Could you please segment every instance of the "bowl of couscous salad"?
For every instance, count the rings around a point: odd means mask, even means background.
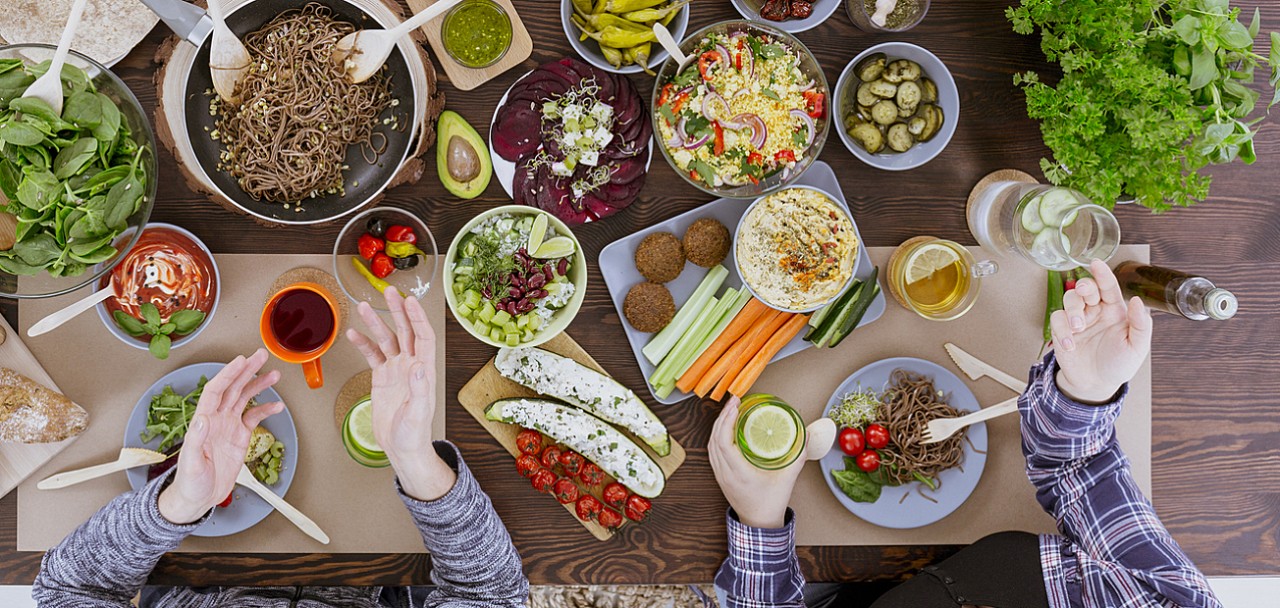
[[[796,37],[775,28],[751,21],[726,21],[703,28],[686,38],[679,46],[691,59],[682,67],[670,58],[663,63],[656,80],[651,113],[659,148],[675,171],[694,186],[712,195],[734,198],[752,198],[771,193],[791,184],[816,160],[830,131],[831,95],[825,76],[811,52]]]

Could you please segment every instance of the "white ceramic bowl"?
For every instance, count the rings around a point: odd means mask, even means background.
[[[170,350],[178,348],[194,340],[210,324],[217,310],[224,287],[215,258],[206,244],[190,231],[176,225],[164,223],[147,223],[142,230],[158,228],[170,230],[186,237],[196,244],[209,258],[216,286],[212,305],[203,322],[190,334],[172,338]],[[148,350],[148,343],[131,336],[119,327],[107,310],[104,302],[100,302],[95,307],[98,316],[110,333],[126,344],[141,350]],[[127,237],[130,244],[135,242],[130,231],[126,231],[120,238]],[[99,289],[99,283],[94,283],[94,290]],[[121,255],[118,259],[122,261],[126,255]],[[109,280],[109,275],[104,275],[104,279]]]
[[[762,200],[789,190],[810,190],[823,196],[841,213],[845,215],[854,227],[854,235],[858,233],[851,214],[839,201],[836,197],[824,190],[810,186],[798,185],[792,185],[780,190],[758,198],[749,205],[739,221],[734,231],[734,237],[730,252],[735,269],[742,280],[743,284],[755,298],[772,308],[786,312],[799,313],[808,313],[821,309],[844,293],[854,279],[858,263],[857,258],[859,253],[856,248],[853,253],[854,262],[852,270],[840,288],[829,298],[804,308],[798,309],[789,308],[774,303],[756,291],[739,264],[737,252],[737,246],[740,241],[745,222]],[[865,245],[859,240],[857,247],[861,248]]]
[[[817,26],[824,22],[836,12],[843,0],[818,0],[813,3],[813,9],[809,17],[801,19],[790,19],[780,22],[765,19],[760,16],[760,6],[764,4],[764,0],[731,0],[732,5],[740,15],[747,19],[767,24],[790,33],[804,32]]]
[[[572,0],[561,0],[561,19],[564,32],[572,48],[586,61],[592,65],[608,72],[628,74],[644,72],[643,67],[634,64],[616,67],[609,63],[601,52],[599,45],[594,39],[579,40],[581,32],[570,18],[574,11]],[[690,12],[690,4],[685,4],[667,27],[675,40],[681,40],[687,30]],[[656,40],[652,45],[648,67],[654,71],[669,55]]]
[[[928,50],[913,44],[902,42],[889,42],[872,46],[856,56],[847,64],[836,85],[832,119],[841,140],[849,151],[860,160],[873,167],[891,171],[903,171],[922,166],[937,156],[946,148],[955,132],[960,115],[959,95],[955,82],[945,64]],[[889,60],[906,59],[918,63],[924,71],[924,76],[930,78],[938,87],[938,104],[944,113],[944,122],[939,132],[930,140],[916,145],[905,153],[883,152],[874,155],[869,153],[849,136],[844,125],[844,117],[849,109],[856,105],[855,97],[857,89],[861,82],[854,73],[855,66],[864,58],[874,53],[884,53]]]

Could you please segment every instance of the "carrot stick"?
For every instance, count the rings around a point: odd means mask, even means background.
[[[747,392],[762,373],[770,360],[801,331],[807,321],[806,315],[797,315],[790,318],[784,326],[771,336],[761,349],[743,369],[729,387],[729,392],[734,395],[740,397]]]
[[[762,349],[769,339],[773,335],[785,324],[796,315],[792,313],[782,313],[775,317],[757,333],[753,335],[751,342],[739,358],[733,361],[725,375],[719,381],[711,394],[712,398],[718,400],[722,399],[729,388],[749,361]]]
[[[754,336],[759,332],[775,318],[785,314],[769,307],[738,340],[715,363],[695,385],[694,393],[702,397],[706,397],[735,362],[750,356],[746,351]]]
[[[682,392],[691,392],[701,378],[714,364],[752,325],[769,308],[758,300],[752,297],[744,307],[677,381],[676,386]]]

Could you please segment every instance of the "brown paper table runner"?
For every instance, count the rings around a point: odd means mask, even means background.
[[[1002,260],[999,274],[983,279],[978,304],[962,318],[945,323],[922,319],[891,300],[884,317],[852,334],[840,347],[827,352],[807,351],[769,366],[752,390],[779,395],[798,410],[807,422],[817,418],[838,386],[852,373],[867,364],[889,357],[910,356],[938,363],[964,380],[984,407],[1001,402],[1015,394],[987,377],[972,382],[953,365],[942,345],[951,341],[975,356],[1020,379],[1025,379],[1029,366],[1036,362],[1041,343],[1045,290],[1044,271],[1022,260]],[[903,531],[871,525],[848,512],[832,495],[816,462],[808,465],[801,474],[790,504],[797,514],[797,544],[806,546],[851,545],[965,544],[1001,530],[1054,532],[1054,522],[1039,506],[1025,472],[1016,414],[988,421],[988,456],[981,480],[971,497],[949,517],[928,526]],[[1138,485],[1150,495],[1151,461],[1151,372],[1149,359],[1132,383],[1117,429],[1121,445],[1130,458]],[[1149,261],[1148,245],[1123,246],[1113,262],[1128,260]],[[870,248],[871,259],[883,269],[893,248]],[[978,260],[987,256],[981,249],[971,248]]]
[[[120,449],[125,423],[140,395],[165,373],[192,363],[211,361],[224,362],[262,346],[257,324],[271,285],[280,274],[302,265],[333,272],[330,255],[236,255],[216,255],[224,289],[211,325],[192,343],[174,350],[166,361],[154,360],[147,352],[124,345],[106,330],[95,311],[86,312],[51,333],[35,338],[25,338],[26,329],[44,316],[74,301],[73,297],[25,301],[19,306],[19,325],[28,346],[67,395],[90,411],[90,425],[78,441],[31,476],[18,490],[18,551],[46,551],[114,497],[130,489],[123,473],[55,491],[37,491],[34,483],[56,472],[114,460]],[[322,359],[326,385],[317,391],[307,388],[301,367],[272,359],[264,369],[281,369],[283,378],[276,386],[293,416],[299,437],[297,473],[285,498],[315,521],[332,539],[325,547],[306,536],[277,512],[249,530],[224,538],[187,538],[180,551],[252,553],[424,553],[420,536],[393,487],[391,469],[368,469],[357,464],[346,455],[332,417],[336,395],[350,377],[369,368],[358,351],[342,336]],[[424,306],[437,335],[437,404],[434,437],[444,437],[444,298],[438,274]],[[74,295],[81,298],[91,292],[86,288]],[[362,330],[363,325],[353,318],[350,324]]]

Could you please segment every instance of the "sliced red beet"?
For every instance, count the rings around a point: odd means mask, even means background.
[[[612,163],[612,168],[610,176],[610,182],[617,184],[627,184],[645,175],[645,162],[639,157],[634,156],[627,159]]]
[[[502,113],[494,126],[493,141],[494,150],[503,158],[512,162],[537,150],[541,139],[541,125],[540,114],[529,108],[517,107]]]

